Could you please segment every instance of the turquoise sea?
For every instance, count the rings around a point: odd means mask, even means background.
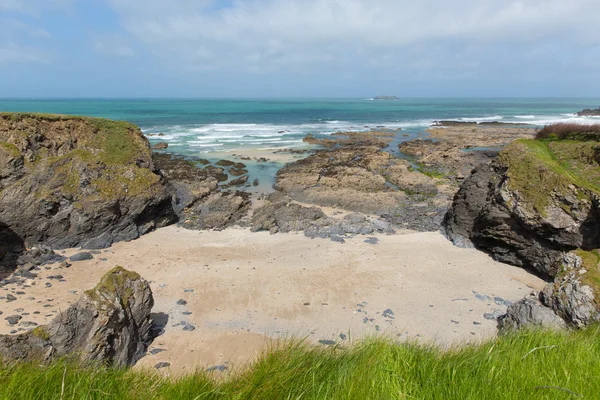
[[[412,139],[437,120],[494,121],[526,123],[540,126],[554,122],[600,123],[600,118],[578,118],[574,113],[585,108],[598,108],[600,99],[494,99],[490,98],[430,99],[420,98],[393,100],[346,99],[174,99],[0,99],[0,111],[40,112],[95,116],[129,121],[139,125],[152,142],[164,141],[169,143],[168,152],[211,159],[211,152],[239,153],[245,149],[259,149],[300,148],[306,145],[301,140],[306,134],[325,135],[340,131],[358,131],[381,127],[394,130],[402,129],[395,142]],[[268,176],[270,182],[279,165],[260,165],[262,177]],[[154,135],[164,133],[159,137]]]
[[[165,133],[163,137],[151,137],[152,141],[168,141],[170,151],[192,155],[201,154],[212,150],[233,151],[246,147],[274,148],[303,146],[301,140],[307,133],[326,134],[338,131],[363,130],[378,126],[394,129],[401,128],[409,133],[424,130],[436,120],[491,121],[517,122],[541,125],[559,121],[593,122],[592,118],[577,118],[574,113],[584,108],[595,108],[600,106],[600,99],[412,99],[390,100],[347,99],[301,99],[245,100],[122,99],[0,99],[0,111],[23,111],[96,116],[129,121],[139,125],[146,134]]]

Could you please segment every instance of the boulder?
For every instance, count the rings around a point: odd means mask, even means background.
[[[171,206],[171,198],[164,179],[154,165],[149,143],[137,126],[128,123],[94,118],[33,114],[0,114],[0,237],[10,237],[17,247],[20,240],[27,248],[43,244],[56,248],[74,247],[107,233],[116,241],[130,240],[156,228],[175,222],[176,217]]]
[[[75,356],[84,362],[98,362],[118,367],[131,366],[144,355],[148,344],[152,338],[150,334],[151,323],[150,314],[154,301],[148,282],[135,273],[117,266],[105,275],[96,287],[85,292],[76,303],[60,314],[49,324],[18,335],[0,335],[0,358],[5,360],[48,361],[67,356]]]
[[[168,148],[169,146],[167,142],[159,142],[152,146],[152,149],[155,150],[163,150]]]
[[[448,236],[455,244],[466,246],[472,245],[490,253],[496,260],[536,270],[542,274],[552,277],[556,276],[561,267],[564,254],[577,248],[592,249],[600,247],[600,166],[595,156],[600,147],[596,141],[561,141],[517,140],[506,147],[490,165],[480,165],[463,184],[454,198],[453,204],[445,217],[443,225]]]
[[[498,318],[498,328],[501,334],[512,330],[516,330],[526,328],[532,328],[559,329],[567,327],[565,322],[550,308],[543,305],[539,299],[539,294],[534,292],[527,297],[509,306],[506,314]]]

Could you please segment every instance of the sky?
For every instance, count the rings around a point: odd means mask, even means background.
[[[600,97],[600,0],[172,0],[0,0],[0,97],[348,97],[391,95],[407,97]]]

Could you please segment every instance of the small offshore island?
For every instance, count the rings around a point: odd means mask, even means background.
[[[544,370],[539,357],[570,370],[600,357],[596,324],[600,314],[600,125],[554,124],[541,129],[515,124],[439,121],[417,139],[394,143],[401,130],[377,129],[361,132],[337,132],[325,138],[306,135],[307,149],[243,152],[215,161],[169,154],[167,144],[152,148],[146,136],[134,124],[88,117],[3,112],[0,116],[0,279],[0,359],[22,374],[0,373],[0,384],[8,388],[27,387],[28,369],[53,375],[45,389],[54,396],[66,382],[75,397],[73,378],[90,366],[133,367],[133,371],[100,368],[97,376],[128,382],[129,389],[91,384],[114,398],[131,398],[131,390],[158,398],[193,398],[205,393],[212,398],[309,398],[392,398],[401,392],[422,398],[472,395],[472,382],[493,397],[492,380],[511,387],[510,396],[547,394],[547,387],[561,387],[573,393],[589,395],[599,388],[588,375],[562,377]],[[273,188],[263,189],[249,166],[266,162],[270,157],[282,160]],[[462,381],[453,389],[451,385],[413,384],[402,376],[436,382],[451,371],[458,371]],[[373,389],[364,373],[366,368],[390,384]],[[181,391],[164,375],[189,383],[189,392]],[[38,387],[33,384],[21,392],[24,399]],[[278,382],[288,379],[294,384],[284,390]],[[147,381],[135,374],[156,371]],[[393,96],[378,96],[375,100],[399,100]],[[518,375],[528,388],[514,384]]]

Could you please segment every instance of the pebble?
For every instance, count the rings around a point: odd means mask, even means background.
[[[223,372],[228,369],[228,366],[224,364],[216,366],[214,366],[210,367],[205,370],[207,372],[214,372],[216,371]]]
[[[158,348],[156,348],[149,351],[149,353],[153,355],[155,355],[163,352],[167,350],[159,348]]]
[[[319,340],[319,343],[323,345],[329,345],[327,346],[335,345],[336,343],[335,341],[331,340]]]
[[[6,299],[9,303],[10,302],[17,300],[17,299],[14,295],[10,294],[7,294]]]
[[[167,362],[159,362],[153,367],[156,369],[166,368],[170,366],[171,364]]]
[[[378,239],[374,237],[367,238],[369,239],[364,240],[364,243],[375,245],[378,244],[379,240]]]
[[[15,325],[23,318],[19,315],[13,315],[5,318],[5,319],[8,323],[10,326]]]
[[[390,309],[386,309],[382,314],[384,318],[393,319],[395,319],[395,315],[393,311]]]
[[[347,335],[343,333],[342,332],[339,336],[339,337],[341,340],[345,340],[347,339]]]
[[[93,255],[89,252],[80,252],[70,257],[69,261],[78,261],[91,260],[93,259]]]
[[[179,299],[176,303],[178,305],[187,305],[187,301],[183,299]]]
[[[196,329],[194,325],[190,324],[188,324],[182,329],[185,331],[194,331]]]

